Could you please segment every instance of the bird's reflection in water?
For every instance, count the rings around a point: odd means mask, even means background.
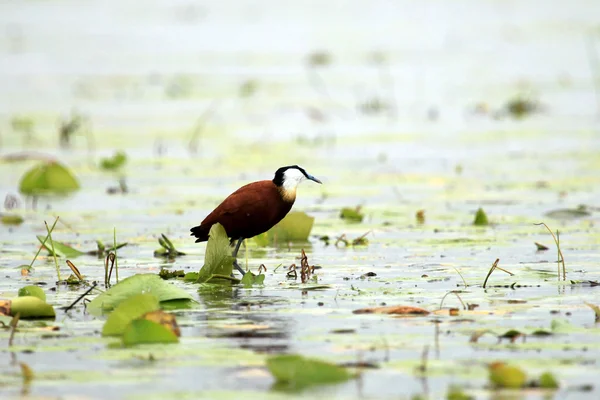
[[[202,335],[212,338],[221,338],[234,341],[241,348],[248,349],[263,353],[278,353],[287,351],[291,339],[293,320],[286,316],[274,315],[272,311],[277,305],[286,304],[286,300],[282,297],[266,296],[261,295],[254,291],[248,291],[242,288],[230,285],[202,285],[198,291],[201,301],[208,311],[204,315],[205,323]]]

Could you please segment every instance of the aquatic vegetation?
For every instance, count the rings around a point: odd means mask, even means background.
[[[29,170],[22,176],[19,186],[19,191],[23,194],[32,196],[55,195],[64,195],[79,190],[80,186],[78,180],[68,168],[57,161],[43,161]]]

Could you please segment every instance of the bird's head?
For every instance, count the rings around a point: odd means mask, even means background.
[[[283,196],[291,200],[295,199],[296,189],[299,183],[305,180],[311,180],[320,184],[322,183],[320,180],[309,174],[301,167],[297,165],[287,166],[279,168],[276,172],[273,181],[274,184],[281,189]]]

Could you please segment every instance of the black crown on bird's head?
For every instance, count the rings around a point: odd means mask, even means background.
[[[295,169],[299,171],[303,174],[306,179],[314,181],[318,183],[322,182],[317,179],[309,174],[301,167],[297,165],[292,165],[290,166],[285,166],[278,169],[275,173],[273,180],[274,184],[279,187],[283,185],[285,181],[286,175],[286,171],[291,169]]]

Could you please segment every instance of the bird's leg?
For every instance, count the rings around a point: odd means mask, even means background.
[[[239,238],[232,255],[234,258],[233,266],[242,274],[242,276],[246,273],[239,265],[237,262],[237,254],[242,243],[244,239],[245,238]]]

